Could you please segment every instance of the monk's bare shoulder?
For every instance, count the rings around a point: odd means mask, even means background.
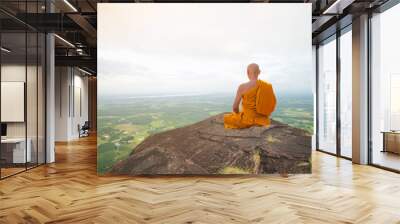
[[[241,94],[245,92],[247,88],[248,83],[243,83],[239,85],[238,89],[238,93]]]

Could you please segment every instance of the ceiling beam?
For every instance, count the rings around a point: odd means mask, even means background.
[[[16,16],[18,19],[31,26],[43,32],[53,32],[74,31],[79,31],[83,29],[67,16],[65,14],[57,13],[18,13]]]
[[[85,67],[89,68],[93,71],[96,71],[97,64],[97,60],[95,57],[87,56],[55,56],[55,65],[58,66],[70,66]]]
[[[67,16],[72,20],[78,25],[79,25],[86,34],[90,37],[87,41],[91,41],[90,45],[94,46],[96,45],[95,43],[97,40],[97,32],[96,28],[91,25],[86,18],[81,15],[82,14],[78,14],[72,13],[74,14],[68,14]]]
[[[356,1],[354,0],[337,0],[331,3],[327,8],[323,10],[323,14],[342,14],[344,10],[345,9],[354,2]]]

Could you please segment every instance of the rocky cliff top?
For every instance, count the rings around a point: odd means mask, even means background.
[[[194,124],[152,135],[147,138],[135,148],[127,159],[120,161],[114,165],[110,173],[115,174],[133,175],[178,174],[252,174],[275,173],[311,173],[311,138],[304,130],[292,127],[273,120],[270,127],[253,127],[246,129],[223,129],[223,114],[219,114]]]

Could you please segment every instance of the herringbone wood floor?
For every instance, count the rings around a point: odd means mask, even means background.
[[[286,178],[278,176],[246,177],[139,177],[97,177],[96,172],[96,147],[95,138],[91,137],[75,142],[57,145],[57,163],[40,167],[10,178],[0,181],[0,223],[179,223],[386,223],[400,223],[400,175],[381,170],[373,167],[353,165],[348,161],[317,152],[313,153],[313,175],[296,175]]]

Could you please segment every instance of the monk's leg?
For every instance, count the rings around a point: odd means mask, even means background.
[[[241,114],[239,113],[232,113],[228,114],[225,114],[224,117],[224,127],[226,128],[233,129],[237,129],[244,128],[248,127],[248,124],[244,124],[242,121]]]
[[[239,128],[236,126],[237,120],[238,122],[238,118],[237,114],[233,113],[228,113],[230,114],[225,114],[224,117],[224,127],[227,128],[232,129]]]

